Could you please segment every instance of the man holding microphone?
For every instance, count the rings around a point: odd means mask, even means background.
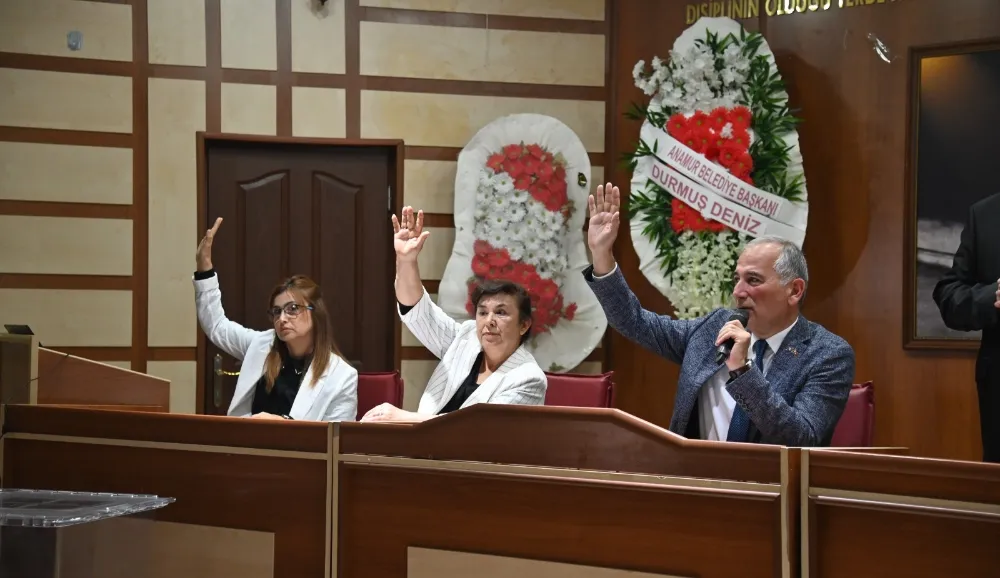
[[[588,241],[594,264],[583,271],[584,277],[600,302],[611,326],[626,338],[681,366],[670,430],[687,438],[796,446],[828,446],[847,401],[856,370],[854,351],[845,340],[803,317],[799,311],[808,283],[808,268],[801,250],[789,241],[775,237],[762,237],[749,242],[736,263],[733,296],[738,310],[719,309],[701,318],[678,320],[643,309],[626,282],[611,253],[619,228],[620,192],[609,183],[590,196]]]

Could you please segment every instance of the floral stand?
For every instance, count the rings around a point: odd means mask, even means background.
[[[533,114],[518,114],[501,117],[480,130],[459,154],[455,191],[456,242],[439,287],[439,304],[453,319],[472,319],[471,291],[483,280],[505,279],[521,284],[531,296],[533,308],[532,336],[527,345],[544,371],[565,372],[580,364],[599,344],[608,325],[602,309],[581,275],[589,264],[583,230],[590,187],[590,160],[582,143],[572,130],[555,118]]]

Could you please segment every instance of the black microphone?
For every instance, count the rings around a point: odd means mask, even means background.
[[[731,337],[718,346],[716,356],[716,364],[721,364],[727,360],[731,352],[734,345],[734,341]],[[737,309],[730,317],[727,322],[732,321],[739,321],[745,329],[749,319],[749,311],[745,309]]]

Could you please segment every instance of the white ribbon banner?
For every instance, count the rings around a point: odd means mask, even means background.
[[[658,160],[669,165],[685,176],[716,194],[788,227],[804,231],[807,223],[806,207],[755,187],[730,174],[724,167],[719,166],[675,139],[661,129],[645,122],[641,130],[641,139],[653,151],[655,143],[655,155]]]
[[[805,236],[805,232],[757,213],[726,198],[687,178],[679,172],[651,156],[640,158],[637,164],[636,172],[655,182],[673,196],[697,211],[704,217],[724,224],[733,229],[755,237],[766,235],[775,235],[788,240],[801,248]]]

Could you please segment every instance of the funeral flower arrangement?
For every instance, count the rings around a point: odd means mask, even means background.
[[[577,307],[576,303],[565,303],[560,287],[568,261],[563,249],[566,240],[568,220],[574,209],[567,195],[565,160],[535,143],[529,144],[520,143],[505,145],[502,150],[490,156],[480,176],[476,197],[474,235],[476,239],[471,267],[474,275],[468,280],[469,299],[466,304],[468,315],[474,315],[471,293],[483,280],[511,280],[521,285],[531,297],[533,308],[533,332],[537,335],[547,332],[562,319],[572,321]]]
[[[748,33],[736,22],[727,18],[702,18],[680,36],[666,61],[654,57],[648,68],[642,60],[633,69],[634,84],[650,97],[648,105],[634,108],[630,116],[643,121],[639,143],[630,160],[633,171],[629,209],[632,237],[644,275],[671,301],[679,318],[697,317],[729,303],[736,260],[747,239],[765,234],[783,237],[802,246],[807,220],[806,188],[796,129],[798,120],[789,109],[787,93],[768,46],[760,33]]]
[[[460,153],[455,190],[456,243],[441,282],[439,302],[443,309],[457,319],[475,318],[471,297],[473,290],[486,280],[510,280],[523,287],[532,301],[532,328],[528,348],[546,371],[566,371],[578,365],[598,344],[607,324],[603,312],[581,276],[587,260],[582,229],[589,186],[590,161],[580,140],[566,125],[551,117],[527,114],[502,117],[481,130]]]

